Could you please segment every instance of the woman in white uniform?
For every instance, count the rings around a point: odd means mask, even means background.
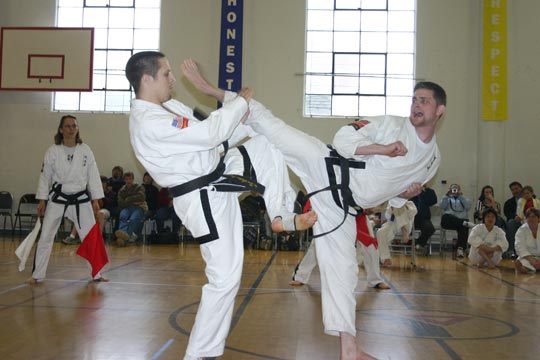
[[[539,224],[540,218],[540,210],[533,207],[525,211],[525,215],[526,222],[517,230],[515,237],[515,247],[518,258],[515,262],[516,270],[520,273],[533,273],[540,269],[540,228]]]
[[[44,216],[41,234],[37,247],[34,268],[32,275],[26,282],[33,285],[39,280],[45,278],[46,272],[56,233],[64,216],[73,221],[82,242],[95,223],[95,214],[99,209],[98,200],[104,197],[100,177],[93,153],[89,146],[83,143],[80,135],[76,117],[69,115],[64,115],[61,119],[54,139],[55,143],[46,151],[43,163],[36,196],[39,200],[38,211],[38,216]],[[99,273],[94,276],[93,281],[109,281]]]
[[[499,264],[502,259],[502,253],[508,249],[508,242],[504,231],[496,225],[498,213],[494,208],[488,207],[482,212],[482,219],[483,223],[475,226],[471,231],[468,238],[468,242],[471,247],[469,253],[469,259],[473,265],[478,267],[485,266],[491,269],[495,268]]]

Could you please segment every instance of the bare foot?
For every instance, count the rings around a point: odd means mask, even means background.
[[[377,359],[366,353],[356,344],[356,337],[349,334],[345,332],[340,332],[340,360],[377,360]]]
[[[310,228],[314,225],[318,218],[318,217],[315,211],[311,210],[303,214],[297,215],[295,218],[295,226],[297,231],[301,231],[306,230]]]
[[[359,348],[357,348],[357,360],[377,360],[376,358],[366,353]]]
[[[528,269],[523,266],[521,262],[522,261],[516,260],[515,263],[515,267],[518,272],[522,274],[528,274]]]
[[[392,260],[390,259],[384,259],[381,265],[381,266],[386,267],[390,267],[392,264]]]
[[[384,282],[380,282],[382,283],[379,283],[373,287],[374,289],[381,290],[386,290],[390,289],[390,286],[384,283]]]
[[[38,283],[38,280],[32,277],[28,278],[25,282],[29,285],[34,285]]]
[[[296,231],[301,231],[306,230],[312,227],[317,220],[317,215],[314,211],[310,211],[303,214],[299,214],[294,216],[294,225]],[[272,222],[271,227],[274,232],[292,231],[295,229],[286,229],[283,225],[283,219],[280,217],[276,217]]]
[[[223,90],[217,88],[208,82],[202,75],[199,70],[196,62],[192,59],[186,59],[181,65],[181,69],[185,77],[200,91],[205,94],[213,97],[222,102],[223,102],[225,93]]]
[[[305,284],[297,280],[293,280],[289,282],[289,285],[292,286],[301,286]]]

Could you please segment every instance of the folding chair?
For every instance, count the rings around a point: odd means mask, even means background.
[[[11,232],[13,233],[14,229],[13,216],[13,197],[11,193],[7,191],[0,191],[0,214],[4,219],[3,230],[7,229],[6,228],[6,221],[8,216],[9,216],[11,225]]]
[[[30,230],[38,217],[37,212],[37,207],[39,203],[39,199],[36,199],[35,194],[24,194],[19,201],[15,222],[14,229],[17,225],[17,220],[19,223],[19,234],[22,234],[22,225],[23,219],[28,219],[27,222],[28,227]]]

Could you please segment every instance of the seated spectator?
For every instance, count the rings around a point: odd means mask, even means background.
[[[524,186],[522,192],[522,197],[518,200],[515,221],[521,223],[522,223],[525,216],[525,212],[530,208],[540,209],[540,204],[539,200],[535,196],[533,188],[530,186]]]
[[[526,222],[517,230],[515,237],[516,240],[515,247],[518,257],[515,263],[516,270],[520,273],[536,272],[536,270],[540,269],[540,235],[539,230],[540,212],[537,208],[531,207],[525,211]]]
[[[504,219],[501,216],[501,207],[499,202],[494,199],[494,191],[493,186],[487,185],[482,188],[481,193],[477,202],[474,213],[474,219],[477,223],[481,223],[483,219],[483,215],[484,211],[488,208],[492,208],[496,211],[497,215],[496,225],[504,231],[506,227]]]
[[[398,232],[401,233],[401,243],[409,243],[409,235],[412,230],[414,218],[417,213],[416,207],[412,201],[408,201],[400,208],[394,208],[388,205],[386,209],[385,216],[386,220],[376,234],[376,238],[378,243],[378,248],[381,262],[383,266],[387,267],[392,265],[390,253],[390,246],[395,237]]]
[[[172,231],[175,233],[179,231],[181,225],[181,221],[174,210],[173,204],[172,197],[169,192],[168,188],[164,187],[159,190],[158,196],[158,208],[156,212],[156,220],[157,232],[161,233],[165,232],[164,223],[166,220],[170,219],[172,220]],[[170,232],[171,228],[167,230]]]
[[[484,266],[493,269],[499,264],[502,259],[502,253],[508,249],[508,243],[504,231],[496,225],[498,214],[496,210],[491,207],[487,207],[482,214],[482,219],[483,223],[477,225],[472,229],[467,242],[471,245],[469,255],[469,259],[473,265],[479,267]]]
[[[512,258],[516,258],[514,245],[515,241],[515,234],[517,230],[521,225],[521,222],[516,222],[517,208],[517,201],[521,198],[523,189],[521,184],[516,181],[509,183],[509,187],[512,194],[512,197],[507,200],[504,204],[503,210],[507,221],[506,224],[506,233],[507,239],[509,243],[509,249],[507,254]]]
[[[417,209],[417,213],[414,219],[414,225],[415,229],[420,231],[420,235],[416,241],[418,250],[420,250],[427,245],[427,243],[432,235],[434,234],[435,230],[434,226],[431,220],[431,214],[430,207],[437,203],[437,197],[434,190],[424,185],[422,192],[418,195],[410,199],[415,205]]]
[[[100,209],[96,215],[96,219],[100,225],[101,232],[103,232],[105,222],[109,220],[112,212],[117,202],[117,195],[108,184],[108,180],[105,176],[101,176],[101,180],[103,188],[104,194],[104,198],[99,200]]]
[[[143,186],[145,189],[146,202],[148,207],[147,213],[145,214],[146,218],[150,218],[154,216],[158,208],[158,203],[159,191],[157,187],[153,183],[153,179],[148,172],[145,172],[143,176]]]
[[[111,188],[112,191],[117,194],[120,190],[125,184],[123,168],[122,167],[117,165],[113,167],[111,176],[108,180],[108,184]]]
[[[118,205],[120,210],[119,219],[119,228],[115,233],[117,246],[123,246],[135,243],[138,237],[140,237],[144,220],[144,215],[148,208],[145,199],[145,190],[143,186],[134,183],[134,174],[131,172],[126,172],[124,178],[126,183],[120,190],[118,194]]]
[[[456,253],[457,257],[464,257],[464,250],[467,244],[469,227],[470,228],[474,227],[474,223],[468,222],[468,212],[471,207],[471,201],[462,194],[460,186],[457,184],[451,184],[447,193],[442,199],[440,206],[442,211],[441,224],[442,229],[457,230],[458,236],[456,247]]]

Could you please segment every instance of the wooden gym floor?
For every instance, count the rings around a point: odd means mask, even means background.
[[[111,279],[109,283],[89,283],[86,265],[75,253],[77,247],[55,243],[46,280],[35,286],[29,287],[23,282],[30,274],[31,258],[25,272],[18,273],[15,251],[21,237],[0,236],[0,360],[50,359],[95,360],[182,359],[200,296],[200,288],[205,283],[204,266],[195,244],[136,246],[123,248],[107,245],[110,261],[103,272]],[[394,267],[381,270],[392,290],[382,291],[366,288],[365,272],[361,268],[357,289],[357,341],[368,352],[381,359],[537,359],[540,322],[540,281],[538,275],[517,275],[508,259],[496,271],[472,268],[466,260],[454,260],[449,254],[419,257],[417,271],[411,270],[408,256],[394,255]],[[338,339],[322,334],[319,272],[315,270],[309,286],[293,288],[288,285],[293,269],[304,253],[300,252],[246,250],[243,277],[225,353],[220,359],[333,360],[338,358]]]

